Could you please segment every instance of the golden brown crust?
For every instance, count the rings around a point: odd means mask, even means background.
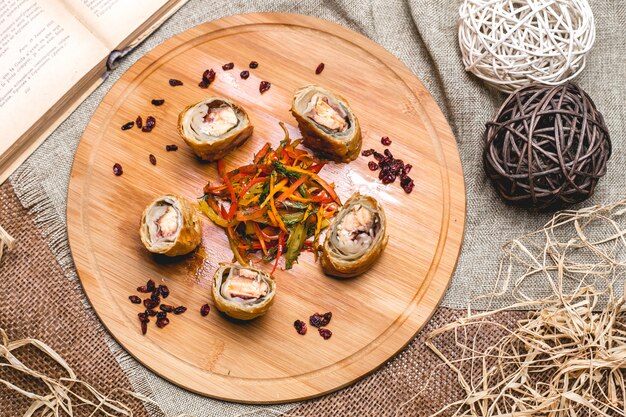
[[[229,153],[241,145],[250,137],[253,132],[253,127],[245,110],[239,105],[231,100],[221,97],[210,97],[200,102],[188,106],[179,114],[178,121],[178,131],[180,135],[187,144],[199,158],[208,161],[215,161],[223,158]],[[184,119],[187,112],[199,105],[217,100],[225,102],[234,109],[238,117],[240,125],[224,135],[220,140],[213,142],[201,141],[185,132],[185,124]]]
[[[149,252],[171,256],[177,256],[186,254],[191,252],[200,244],[202,235],[202,225],[195,208],[184,198],[173,194],[168,194],[158,197],[148,204],[144,210],[141,218],[139,231],[141,240],[144,245]],[[181,216],[182,224],[174,242],[155,244],[151,239],[147,220],[148,214],[151,208],[160,202],[164,202],[176,204]]]
[[[212,286],[212,296],[217,309],[230,317],[240,320],[251,320],[265,314],[273,304],[276,291],[276,284],[272,277],[267,273],[257,268],[226,263],[221,263],[214,275]],[[268,292],[266,296],[256,304],[246,305],[229,300],[223,297],[220,291],[224,275],[230,268],[248,269],[259,273],[268,286]]]
[[[359,155],[362,144],[362,139],[360,126],[357,118],[352,111],[346,99],[327,90],[318,86],[313,85],[300,88],[295,93],[292,102],[291,112],[297,122],[303,137],[303,142],[305,146],[320,153],[325,157],[340,162],[349,162],[356,159]],[[347,111],[350,123],[350,127],[347,134],[330,134],[324,130],[308,116],[302,113],[300,99],[306,95],[308,91],[317,91],[329,95],[341,103]]]
[[[324,272],[329,275],[342,278],[347,278],[354,277],[363,273],[370,269],[382,254],[388,242],[388,236],[386,228],[386,219],[384,211],[381,205],[373,197],[361,195],[357,192],[350,197],[345,203],[341,210],[336,216],[329,228],[324,243],[320,262]],[[338,225],[341,221],[343,217],[355,204],[360,204],[378,215],[380,224],[378,233],[368,250],[357,258],[347,257],[337,251],[334,244]]]

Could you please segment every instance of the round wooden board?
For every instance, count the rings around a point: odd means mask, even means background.
[[[168,380],[191,391],[224,400],[251,403],[278,403],[311,398],[341,388],[373,371],[404,347],[430,318],[447,288],[462,242],[465,213],[465,196],[462,169],[453,135],[437,105],[419,80],[400,62],[376,43],[343,27],[311,17],[287,14],[251,14],[229,17],[197,26],[158,46],[130,68],[112,88],[95,113],[79,145],[71,175],[67,215],[71,249],[82,284],[98,316],[120,344],[141,363]],[[185,106],[215,94],[230,97],[245,107],[255,128],[252,138],[225,159],[226,170],[247,163],[267,140],[276,146],[283,135],[277,122],[285,121],[293,139],[300,136],[289,110],[294,89],[316,82],[347,98],[362,124],[364,148],[382,149],[381,136],[392,138],[391,152],[413,166],[414,192],[408,196],[397,183],[385,187],[366,166],[370,158],[361,157],[349,164],[328,164],[320,174],[334,183],[343,202],[355,191],[374,195],[386,209],[390,241],[380,261],[365,275],[345,281],[326,277],[310,253],[304,253],[293,270],[275,272],[278,290],[275,304],[267,315],[248,323],[235,323],[218,314],[210,300],[211,277],[219,262],[232,259],[223,231],[204,218],[202,247],[191,256],[164,261],[148,254],[141,244],[137,230],[142,209],[154,196],[171,191],[195,200],[208,180],[217,180],[215,165],[198,161],[176,132],[177,115]],[[152,321],[146,336],[141,335],[137,314],[142,309],[127,300],[149,278],[168,285],[172,294],[166,301],[190,308],[185,314],[173,317],[169,326],[158,330]],[[333,311],[332,338],[324,341],[313,327],[302,337],[293,328],[294,319],[308,320],[311,313]],[[139,115],[156,117],[156,126],[151,133],[119,128]],[[206,68],[216,69],[217,79],[207,91],[196,86]],[[260,63],[245,81],[238,76],[253,59]],[[199,307],[208,301],[213,309],[208,317],[200,317]],[[112,167],[117,161],[125,168],[122,177],[113,176]],[[272,88],[261,96],[259,81],[271,81]],[[169,87],[169,78],[181,79],[185,86]],[[178,152],[166,152],[165,144],[178,144]],[[322,75],[315,75],[315,69],[320,62],[326,63]],[[221,65],[233,61],[235,69],[223,72]],[[164,98],[165,104],[156,108],[149,101]],[[157,166],[150,165],[148,154],[156,155]]]

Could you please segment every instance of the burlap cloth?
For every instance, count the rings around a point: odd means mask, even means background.
[[[467,223],[463,251],[449,290],[443,303],[426,330],[458,316],[471,298],[492,290],[498,259],[498,247],[507,240],[538,228],[550,217],[548,213],[534,213],[509,207],[501,202],[484,176],[480,158],[485,123],[504,98],[464,71],[457,46],[456,22],[460,0],[362,1],[228,1],[218,0],[210,2],[192,0],[124,60],[120,68],[72,114],[10,179],[18,199],[28,210],[38,229],[15,229],[6,223],[8,206],[0,213],[0,221],[21,240],[19,249],[0,268],[4,285],[28,287],[34,281],[41,283],[57,268],[75,288],[54,301],[62,305],[84,299],[76,285],[76,278],[68,248],[65,221],[66,194],[72,160],[78,141],[96,106],[119,76],[140,57],[167,38],[197,24],[231,14],[260,11],[280,11],[313,15],[339,23],[366,35],[396,55],[423,81],[446,115],[455,133],[464,169],[467,188]],[[4,297],[0,303],[0,323],[18,334],[47,338],[63,352],[75,349],[77,368],[83,357],[73,341],[82,334],[97,334],[87,344],[90,349],[106,346],[118,364],[117,368],[108,364],[80,365],[83,376],[106,375],[121,371],[119,379],[150,395],[170,414],[189,412],[201,416],[220,416],[235,415],[258,408],[219,402],[188,393],[164,381],[139,365],[117,346],[88,313],[83,321],[63,316],[57,323],[73,320],[77,328],[57,335],[45,321],[32,322],[23,310],[27,304],[9,304]],[[605,117],[613,139],[613,155],[609,163],[607,175],[600,183],[595,196],[588,203],[609,202],[624,198],[626,179],[622,169],[626,161],[623,140],[626,129],[626,102],[624,84],[626,77],[626,39],[623,32],[626,10],[621,0],[591,2],[597,25],[596,43],[584,72],[578,81],[591,96]],[[395,415],[398,406],[420,390],[424,379],[437,363],[421,342],[424,331],[406,350],[380,370],[351,387],[320,399],[297,405],[293,413],[302,415],[365,416]],[[454,376],[441,369],[435,385],[401,411],[401,415],[424,414],[458,395]],[[36,279],[19,271],[21,262],[23,268],[41,265],[18,253],[35,251],[29,247],[32,238],[44,239],[56,261],[45,263],[50,270],[38,275],[45,278]],[[41,293],[32,292],[32,303],[36,305],[52,301]],[[4,185],[1,200],[12,199],[12,190]],[[0,415],[19,415],[5,409],[0,401]],[[511,302],[506,296],[491,307]],[[285,405],[276,409],[287,410],[295,405]]]

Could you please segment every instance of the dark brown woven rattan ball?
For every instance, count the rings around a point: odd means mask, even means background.
[[[606,172],[606,164],[611,154],[611,141],[604,119],[587,93],[575,84],[569,82],[559,86],[548,86],[536,85],[520,89],[509,96],[499,110],[494,121],[487,123],[486,142],[483,158],[486,172],[503,198],[511,203],[538,208],[553,208],[582,201],[592,196],[598,181]]]

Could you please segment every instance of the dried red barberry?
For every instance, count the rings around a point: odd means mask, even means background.
[[[123,131],[131,129],[133,126],[134,128],[134,122],[132,121],[130,121],[121,126],[121,130],[123,130]]]
[[[405,175],[401,179],[401,186],[406,193],[411,193],[414,187],[414,182],[410,177]]]
[[[153,99],[152,101],[151,99],[151,104],[155,106],[161,106],[166,101],[163,99]]]
[[[152,165],[156,165],[157,163],[156,157],[152,154],[149,155],[149,160]]]
[[[177,307],[172,312],[177,315],[184,313],[187,309],[187,307],[181,306]]]
[[[146,122],[142,129],[142,132],[150,132],[155,127],[156,123],[156,119],[152,116],[148,116],[146,120]]]
[[[148,286],[139,286],[141,287],[137,287],[137,292],[143,293],[147,293],[152,292],[146,287]]]
[[[385,160],[386,159],[384,155],[376,151],[374,151],[373,155],[376,160],[381,161]]]
[[[318,331],[320,335],[325,340],[331,339],[332,333],[329,329],[323,328],[319,328]]]
[[[375,150],[373,149],[362,150],[362,156],[368,157],[369,156],[373,155],[375,152]]]
[[[328,312],[324,314],[323,317],[322,325],[325,326],[329,324],[332,318],[332,312]]]
[[[169,85],[173,87],[178,86],[182,86],[183,84],[183,82],[179,80],[175,79],[170,79],[169,81]]]
[[[377,163],[373,161],[369,161],[368,163],[368,167],[371,171],[375,171],[379,169],[379,167]]]
[[[170,293],[169,288],[165,285],[160,285],[158,288],[161,296],[165,299],[166,298],[170,295]]]
[[[150,297],[151,300],[157,303],[157,305],[159,304],[161,300],[159,295],[157,289],[157,291],[153,291]]]
[[[379,175],[379,177],[381,180],[383,184],[389,184],[394,182],[396,178],[396,176],[391,173],[387,171],[381,171],[381,174],[383,175]]]
[[[158,319],[156,323],[157,327],[162,328],[163,328],[169,324],[170,323],[169,319],[165,317],[166,318],[162,318]]]
[[[158,319],[166,318],[167,316],[167,312],[163,311],[158,311],[156,315]]]
[[[314,327],[316,327],[318,328],[322,326],[322,315],[318,314],[320,313],[316,313],[312,315],[311,315],[309,319],[309,323]]]
[[[254,69],[256,69],[258,66],[259,65],[258,62],[254,61],[251,61],[249,65],[249,68]]]
[[[207,316],[210,312],[210,308],[209,304],[203,304],[200,309],[200,313],[203,317]]]
[[[158,306],[159,303],[154,300],[150,298],[147,298],[143,300],[143,304],[146,309],[152,309]]]
[[[165,304],[161,304],[159,307],[160,310],[164,312],[172,312],[174,311],[174,307],[170,305]]]
[[[141,304],[141,298],[135,295],[131,295],[130,297],[129,295],[129,300],[134,304]]]
[[[234,68],[234,63],[232,62],[225,64],[222,67],[223,70],[225,71],[230,70]]]
[[[145,312],[141,312],[137,314],[137,315],[140,321],[144,322],[148,322],[149,321],[148,314]]]
[[[315,71],[316,76],[317,75],[321,74],[325,67],[324,63],[320,63],[317,67]]]
[[[390,151],[389,149],[385,149],[384,152],[385,157],[390,158],[388,159],[393,159],[393,155]]]
[[[149,309],[145,311],[146,314],[150,316],[155,316],[157,315],[157,311],[156,311],[152,309]]]
[[[299,335],[305,335],[307,331],[307,327],[306,323],[300,320],[296,320],[293,325]]]
[[[114,175],[119,176],[120,176],[123,174],[123,170],[121,165],[119,163],[115,163],[113,166],[113,171]]]
[[[271,86],[271,83],[266,81],[261,81],[260,83],[259,90],[261,94],[262,94],[269,90]]]
[[[240,73],[240,77],[243,79],[248,79],[250,74],[249,71],[245,70]]]
[[[137,117],[135,122],[138,128],[141,129],[143,125],[143,121],[141,115],[137,116]]]
[[[412,168],[412,165],[410,164],[405,164],[404,168],[403,169],[404,174],[408,174]]]
[[[202,78],[198,85],[202,88],[208,88],[210,84],[214,81],[216,75],[213,69],[208,69],[206,70],[205,70],[202,76]]]
[[[385,136],[381,138],[381,142],[384,146],[388,146],[393,142],[388,138],[390,137]]]
[[[148,322],[142,321],[141,324],[141,330],[143,335],[145,335],[147,332],[147,326]]]
[[[171,151],[176,151],[178,150],[178,146],[174,144],[170,144],[172,145],[166,145],[166,151],[170,152]]]

